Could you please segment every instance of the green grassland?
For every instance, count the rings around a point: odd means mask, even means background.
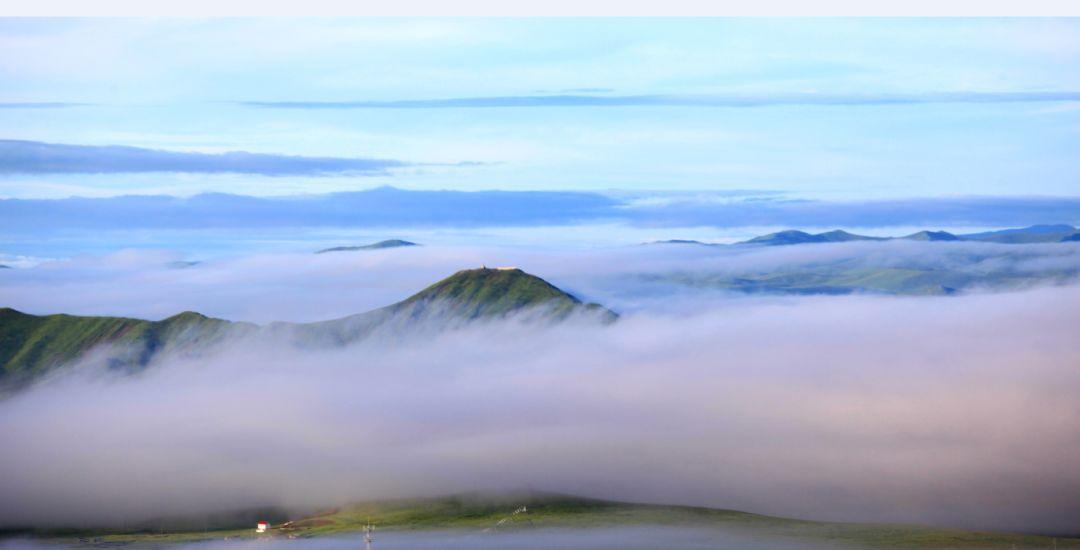
[[[543,528],[592,528],[641,525],[659,525],[717,530],[721,533],[767,537],[782,545],[816,544],[839,547],[876,548],[1080,548],[1080,539],[948,529],[908,525],[818,522],[780,518],[736,511],[693,507],[624,503],[548,494],[521,492],[494,496],[476,494],[434,498],[362,503],[324,511],[274,526],[267,535],[257,535],[252,528],[211,531],[138,533],[70,533],[64,536],[46,536],[45,540],[71,545],[132,544],[138,546],[151,546],[194,541],[267,537],[338,537],[359,533],[369,523],[379,531],[456,529],[465,531],[520,530]],[[527,511],[514,514],[523,505]]]

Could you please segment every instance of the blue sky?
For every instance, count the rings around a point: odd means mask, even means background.
[[[350,159],[374,159],[398,166],[388,170],[329,171],[314,174],[189,170],[134,161],[130,169],[90,173],[27,167],[23,153],[0,147],[0,198],[43,198],[158,193],[186,196],[208,191],[261,195],[320,193],[391,185],[405,189],[782,191],[789,197],[839,200],[970,195],[1077,196],[1080,175],[1080,21],[1065,19],[128,19],[59,20],[9,19],[0,21],[0,139],[86,147],[78,154],[108,156],[103,146],[125,146],[177,153],[212,154],[234,151],[279,156],[314,157],[348,167]],[[85,171],[92,172],[124,160],[98,158]]]

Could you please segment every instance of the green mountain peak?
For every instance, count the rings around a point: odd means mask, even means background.
[[[494,268],[482,267],[474,269],[463,270],[435,283],[402,302],[390,307],[417,309],[439,308],[442,312],[464,319],[502,316],[528,309],[543,308],[545,313],[556,318],[562,318],[579,311],[591,310],[603,312],[605,317],[614,318],[615,314],[595,304],[584,304],[576,297],[560,289],[541,278],[513,267],[502,267]]]
[[[532,319],[558,321],[578,313],[597,317],[603,322],[613,322],[618,315],[596,304],[587,304],[540,278],[516,268],[483,268],[460,271],[422,290],[408,299],[377,310],[323,322],[302,324],[274,323],[263,330],[282,330],[297,343],[307,345],[339,345],[367,338],[377,332],[398,336],[415,334],[419,331],[440,330],[473,320],[500,317],[521,313]],[[186,311],[159,321],[151,321],[118,317],[84,317],[60,314],[40,316],[28,314],[6,307],[0,309],[0,389],[28,383],[54,368],[77,359],[98,346],[114,345],[124,353],[108,360],[110,366],[130,370],[145,367],[152,357],[166,350],[197,354],[223,341],[229,336],[248,334],[259,329],[254,325],[217,319],[192,311]]]

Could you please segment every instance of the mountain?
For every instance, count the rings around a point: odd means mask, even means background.
[[[834,230],[827,232],[821,233],[814,236],[822,240],[819,242],[838,242],[861,241],[875,241],[886,240],[879,237],[873,237],[854,234],[841,230]]]
[[[739,244],[749,244],[770,245],[768,246],[798,244],[816,242],[820,242],[815,236],[805,232],[796,230],[787,230],[754,238]]]
[[[1080,241],[1080,232],[1078,232],[1070,235],[1066,236],[1061,239],[1061,242],[1073,242]]]
[[[1054,224],[1050,225],[1034,225],[1029,227],[961,235],[960,237],[966,240],[1014,244],[1044,242],[1059,242],[1078,232],[1077,228],[1067,224]]]
[[[106,344],[123,345],[123,353],[109,359],[112,367],[131,367],[145,364],[154,354],[164,350],[191,350],[200,349],[221,339],[233,329],[242,330],[250,325],[211,318],[192,312],[184,312],[160,321],[150,321],[120,317],[83,317],[59,314],[43,316],[30,315],[10,308],[0,308],[0,382],[17,384],[36,377],[57,366],[82,356],[90,350]]]
[[[415,243],[398,239],[389,239],[366,245],[354,246],[345,246],[323,249],[316,252],[318,254],[331,252],[350,251],[371,250],[400,247],[419,246]]]
[[[366,338],[378,330],[398,335],[404,330],[436,330],[477,320],[499,318],[514,314],[532,320],[559,321],[574,315],[592,316],[605,323],[614,321],[618,315],[597,304],[585,303],[540,278],[516,268],[483,268],[460,271],[422,290],[406,300],[372,311],[334,320],[304,324],[276,324],[275,329],[290,331],[298,343],[306,345],[340,345]]]
[[[542,308],[547,315],[560,319],[572,314],[587,311],[605,313],[609,318],[613,313],[597,304],[584,304],[577,298],[563,291],[541,278],[512,267],[483,268],[463,270],[432,285],[402,302],[391,306],[399,312],[407,312],[412,319],[433,313],[471,320],[488,317],[499,317],[533,308]]]
[[[1065,223],[1055,225],[1036,225],[1028,227],[970,234],[957,235],[944,231],[933,231],[925,230],[899,238],[910,240],[927,241],[976,241],[1015,244],[1046,242],[1058,242],[1079,239],[1072,236],[1080,234],[1080,230]],[[757,237],[736,244],[747,244],[771,246],[831,242],[865,241],[872,240],[879,241],[888,240],[892,238],[872,237],[854,234],[839,230],[816,234],[795,230],[786,230]],[[664,242],[697,242],[695,241],[660,241]]]
[[[27,382],[62,364],[86,355],[90,351],[108,345],[116,346],[107,359],[112,368],[137,369],[147,365],[154,355],[164,351],[199,354],[229,336],[246,335],[262,330],[307,346],[339,345],[363,339],[378,330],[398,336],[425,330],[435,331],[481,319],[499,318],[514,314],[529,320],[556,322],[574,315],[592,317],[603,322],[613,322],[618,315],[596,304],[587,304],[540,278],[515,268],[480,268],[460,271],[422,290],[404,301],[369,312],[333,320],[306,324],[274,323],[266,327],[211,318],[192,312],[185,312],[160,321],[151,321],[120,317],[86,317],[63,315],[35,316],[4,307],[0,313],[0,385],[18,385]]]
[[[841,230],[837,230],[816,234],[795,230],[786,230],[753,238],[737,244],[747,244],[773,246],[815,243],[885,240],[881,238],[858,235]]]
[[[902,237],[902,239],[924,241],[959,241],[961,238],[951,233],[943,231],[932,231],[924,230],[913,234]]]

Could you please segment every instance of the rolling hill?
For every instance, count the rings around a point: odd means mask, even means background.
[[[92,349],[108,344],[116,345],[122,352],[110,359],[110,367],[129,368],[145,364],[155,354],[166,350],[192,351],[209,346],[231,333],[251,329],[251,325],[210,318],[194,312],[184,312],[160,321],[150,321],[119,317],[83,317],[60,314],[43,316],[30,315],[10,308],[0,308],[0,382],[7,384],[20,384],[37,377],[62,364],[82,356]]]
[[[853,241],[868,241],[885,240],[882,238],[865,236],[853,234],[842,230],[836,230],[815,234],[794,230],[787,230],[754,238],[737,244],[746,244],[772,246],[814,243],[846,242]]]
[[[902,237],[904,239],[922,241],[939,241],[943,242],[952,241],[958,241],[963,239],[951,233],[944,231],[934,231],[924,230]]]
[[[146,366],[155,355],[164,351],[201,352],[229,337],[269,331],[307,346],[341,345],[367,338],[378,329],[394,335],[415,330],[440,330],[479,320],[519,315],[528,320],[558,322],[572,315],[588,316],[603,322],[615,321],[616,314],[596,304],[587,304],[540,278],[515,268],[481,268],[460,271],[422,290],[404,301],[372,311],[329,321],[302,324],[274,323],[267,327],[210,318],[194,312],[185,312],[160,321],[151,321],[119,317],[83,317],[59,314],[43,316],[30,315],[10,308],[0,308],[0,384],[17,386],[28,382],[63,364],[83,356],[92,350],[112,345],[114,349],[107,359],[111,368],[136,369]]]
[[[1055,225],[1036,225],[1028,227],[987,232],[957,235],[944,231],[935,231],[925,230],[901,237],[873,237],[855,234],[840,230],[836,230],[815,234],[797,230],[787,230],[760,236],[734,244],[745,245],[776,246],[816,243],[889,240],[895,238],[924,241],[971,241],[1016,244],[1066,241],[1080,234],[1080,230],[1066,223]],[[691,241],[658,241],[656,244]]]
[[[1010,229],[988,232],[961,235],[962,239],[969,240],[1014,244],[1042,242],[1058,242],[1071,235],[1077,234],[1077,228],[1066,224],[1053,224],[1051,225],[1035,225],[1023,228]]]
[[[504,317],[512,314],[534,320],[559,321],[575,314],[593,316],[602,322],[612,322],[617,315],[597,304],[587,304],[540,278],[515,268],[483,268],[463,270],[435,283],[403,301],[375,310],[343,318],[314,323],[300,324],[276,323],[270,328],[288,333],[297,343],[310,346],[341,345],[363,339],[378,331],[399,335],[404,331],[439,330],[483,319]]]

